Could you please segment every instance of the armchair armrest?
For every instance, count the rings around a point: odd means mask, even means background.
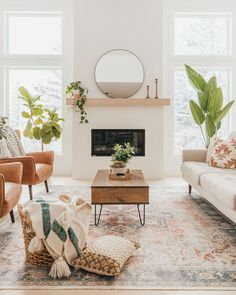
[[[0,179],[4,180],[4,178],[6,182],[13,182],[21,184],[22,179],[23,167],[22,163],[18,162],[14,163],[2,164],[0,164],[0,173],[3,177]]]
[[[36,172],[35,161],[33,157],[31,156],[22,156],[24,157],[19,157],[2,159],[0,160],[0,164],[11,163],[19,162],[23,164],[23,174],[22,183],[25,184],[35,183]]]
[[[207,150],[208,149],[203,149],[195,150],[191,149],[193,150],[183,150],[182,155],[182,162],[190,161],[201,162],[206,162]]]
[[[42,152],[39,152],[27,153],[26,156],[32,156],[36,163],[48,164],[52,166],[54,162],[54,152],[52,151],[46,151]]]

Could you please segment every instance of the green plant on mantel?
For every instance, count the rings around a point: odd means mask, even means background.
[[[221,123],[224,118],[227,114],[235,101],[231,101],[223,107],[223,93],[221,88],[217,86],[217,80],[215,76],[211,77],[208,82],[198,73],[188,65],[185,65],[186,72],[190,83],[197,92],[198,98],[198,103],[191,99],[189,103],[192,116],[196,124],[200,127],[205,146],[207,149],[210,143],[210,139],[214,136],[221,127]],[[205,125],[205,131],[204,133],[202,126]]]
[[[5,135],[4,128],[7,122],[7,120],[8,118],[4,116],[0,116],[0,139],[5,138]]]
[[[80,112],[80,124],[89,123],[88,119],[87,118],[87,113],[85,109],[85,105],[87,98],[88,90],[85,86],[84,88],[81,81],[73,81],[75,82],[71,82],[66,88],[65,94],[67,98],[68,97],[73,98],[73,105],[72,107],[74,111],[76,111]]]
[[[55,108],[51,110],[45,107],[40,103],[41,97],[40,95],[32,96],[26,88],[20,86],[19,91],[19,97],[23,102],[23,106],[26,106],[27,111],[23,110],[21,114],[23,118],[27,119],[27,123],[23,133],[25,137],[32,139],[40,140],[42,144],[42,151],[44,144],[50,144],[53,139],[60,139],[62,132],[62,128],[59,123],[60,121],[64,121],[64,119],[60,117]]]
[[[134,149],[135,148],[131,146],[130,143],[124,143],[124,145],[116,144],[113,148],[114,152],[111,157],[112,165],[111,163],[110,167],[115,168],[122,168],[126,167],[127,164],[130,159],[135,155]]]

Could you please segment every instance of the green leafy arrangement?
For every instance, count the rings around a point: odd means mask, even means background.
[[[41,140],[42,144],[42,150],[43,148],[43,144],[50,144],[53,139],[60,139],[62,132],[62,128],[59,123],[60,121],[64,121],[64,119],[60,118],[55,108],[51,110],[45,107],[40,103],[41,97],[40,95],[32,96],[26,88],[20,86],[19,91],[19,97],[24,103],[22,105],[26,107],[27,111],[22,111],[21,116],[26,119],[27,119],[27,123],[23,133],[25,137],[32,139]]]
[[[215,76],[214,76],[207,81],[198,73],[188,65],[185,65],[186,72],[190,83],[197,92],[198,98],[198,103],[192,100],[189,102],[192,115],[195,122],[200,127],[204,142],[207,149],[211,139],[221,127],[221,122],[227,114],[235,101],[231,101],[223,107],[223,93],[221,88],[217,86],[217,80]],[[205,131],[204,133],[202,126],[205,125]]]
[[[4,128],[7,122],[7,117],[0,117],[0,139],[5,138],[5,135]]]
[[[113,148],[114,152],[115,153],[111,155],[111,160],[112,162],[111,167],[116,168],[121,168],[126,167],[127,164],[130,159],[135,155],[134,149],[135,148],[131,146],[130,143],[124,143],[124,145],[116,144]]]
[[[85,105],[87,98],[88,90],[87,88],[82,86],[82,82],[80,81],[73,81],[75,82],[71,82],[66,88],[65,95],[68,97],[73,97],[73,92],[77,90],[79,91],[79,97],[76,101],[72,108],[76,111],[79,111],[81,116],[80,117],[80,124],[86,123],[90,123],[89,122],[87,118],[87,113],[85,110]]]

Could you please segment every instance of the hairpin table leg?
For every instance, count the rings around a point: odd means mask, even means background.
[[[101,203],[100,205],[100,209],[99,214],[97,219],[97,212],[96,208],[97,204],[95,204],[95,225],[98,226],[100,221],[101,214],[103,205]]]
[[[145,204],[143,204],[143,218],[141,218],[140,208],[138,207],[142,204],[137,204],[137,206],[139,217],[140,223],[143,227],[145,224]]]

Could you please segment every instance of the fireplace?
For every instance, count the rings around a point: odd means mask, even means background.
[[[115,144],[120,144],[129,143],[135,147],[135,156],[145,156],[145,129],[91,129],[91,156],[110,156],[113,152],[113,148]]]

